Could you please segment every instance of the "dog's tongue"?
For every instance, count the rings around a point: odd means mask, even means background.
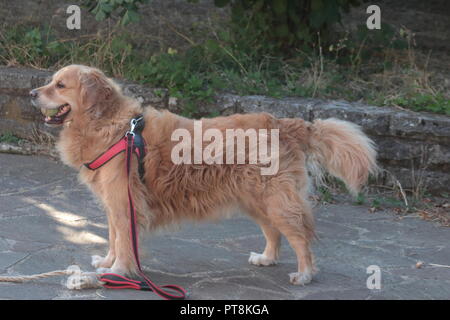
[[[58,113],[58,109],[57,108],[55,109],[41,108],[41,110],[42,114],[48,117],[50,117],[54,116]]]

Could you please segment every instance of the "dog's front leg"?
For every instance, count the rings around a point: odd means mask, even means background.
[[[108,220],[110,231],[110,250],[108,254],[102,261],[103,266],[99,264],[99,269],[96,270],[100,273],[106,273],[110,272],[125,275],[133,275],[137,270],[132,247],[130,235],[130,218],[128,210],[128,199],[127,186],[123,179],[114,179],[116,180],[109,184],[105,194],[103,194],[102,199],[108,210]],[[113,265],[108,266],[109,263]]]
[[[112,220],[110,210],[106,210],[108,211],[108,220],[109,242],[109,250],[106,256],[102,257],[98,255],[93,255],[92,258],[91,263],[96,269],[101,268],[111,268],[116,258],[115,243],[116,237],[116,233],[114,225],[112,224]]]

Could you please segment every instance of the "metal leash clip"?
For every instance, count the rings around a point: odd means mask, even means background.
[[[140,118],[133,118],[130,122],[130,131],[129,129],[126,133],[126,136],[130,135],[135,136],[135,129],[139,122],[140,121],[144,118],[142,117],[138,117]]]

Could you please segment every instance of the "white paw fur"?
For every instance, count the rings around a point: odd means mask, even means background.
[[[98,255],[92,255],[91,258],[91,265],[95,268],[97,269],[104,260],[105,258]]]
[[[291,283],[295,285],[305,285],[311,282],[313,277],[313,276],[312,272],[308,271],[309,272],[299,272],[291,273],[289,274],[290,280]]]
[[[118,274],[118,273],[113,271],[112,268],[97,268],[96,271],[97,274],[111,273],[115,273]]]
[[[274,265],[277,263],[275,259],[271,259],[267,257],[263,254],[255,253],[256,252],[251,252],[250,255],[248,262],[251,264],[259,266],[267,266]]]
[[[133,274],[131,271],[116,265],[114,265],[110,268],[102,268],[104,267],[98,268],[96,269],[96,273],[99,274],[108,273],[112,273],[124,276],[129,276]]]

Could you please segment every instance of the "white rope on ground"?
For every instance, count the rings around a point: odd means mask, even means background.
[[[21,283],[51,277],[55,276],[70,275],[74,273],[73,271],[69,270],[58,270],[54,271],[33,275],[17,276],[0,276],[0,282],[8,282]]]
[[[429,265],[435,267],[450,268],[450,265],[443,265],[439,264],[429,263]]]
[[[58,270],[37,274],[31,275],[9,276],[0,276],[0,282],[24,283],[30,281],[38,280],[51,277],[69,275],[69,277],[66,282],[66,288],[73,290],[77,290],[91,288],[99,288],[103,286],[103,282],[99,280],[98,275],[94,272],[81,272],[79,268],[69,269],[63,270]]]

